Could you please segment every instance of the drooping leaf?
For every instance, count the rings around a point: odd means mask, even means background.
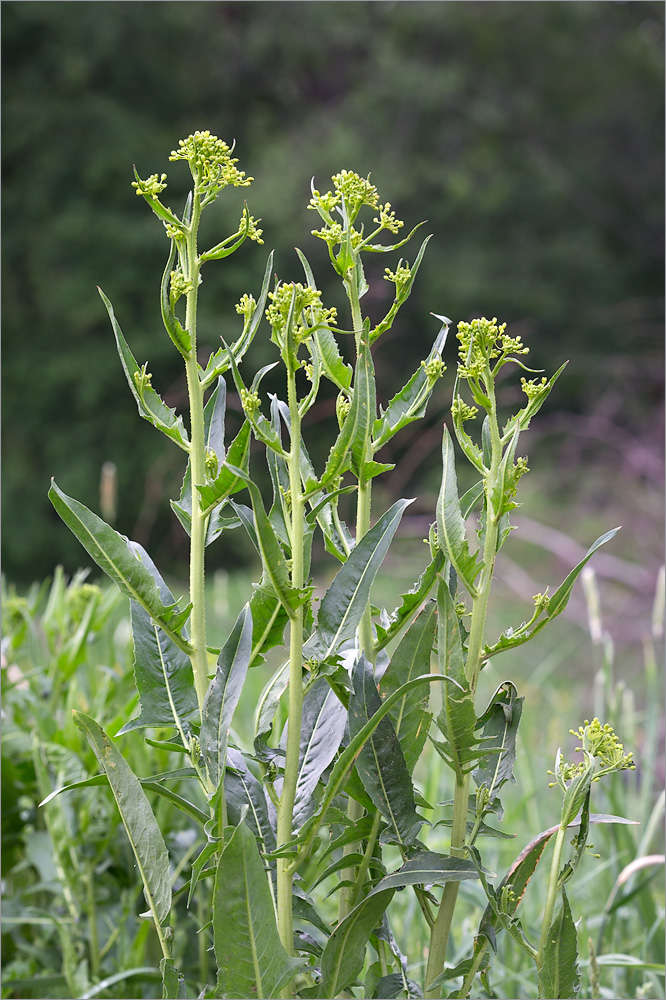
[[[476,553],[470,553],[458,493],[453,444],[448,429],[445,424],[442,445],[442,461],[443,465],[442,482],[437,504],[437,533],[438,543],[468,591],[472,594],[476,593],[474,582],[481,568]]]
[[[322,979],[318,988],[323,996],[335,997],[353,983],[363,966],[367,941],[379,923],[394,894],[395,889],[387,889],[379,893],[366,897],[341,922],[332,933],[323,950],[321,963]]]
[[[440,672],[455,681],[442,689],[442,708],[435,721],[446,742],[441,746],[433,741],[440,754],[454,770],[458,781],[462,783],[464,776],[470,768],[470,761],[475,759],[474,751],[478,743],[475,733],[476,717],[473,697],[466,677],[459,620],[449,588],[440,578],[437,595],[438,617],[438,659]]]
[[[48,495],[57,512],[96,563],[116,584],[122,592],[141,605],[164,629],[176,642],[179,638],[169,624],[175,620],[180,611],[175,604],[167,606],[163,603],[153,575],[134,553],[129,542],[109,525],[79,502],[63,493],[53,480]],[[180,639],[181,648],[187,646],[185,639]]]
[[[74,722],[86,737],[106,775],[117,805],[134,854],[143,884],[145,898],[157,926],[161,926],[169,916],[171,905],[171,879],[168,853],[163,837],[141,784],[109,737],[95,721],[82,713],[74,711]]]
[[[389,664],[379,683],[379,693],[382,700],[399,688],[406,680],[428,673],[437,620],[435,601],[430,601],[409,629],[392,655]],[[422,691],[418,689],[408,692],[396,705],[390,714],[404,757],[408,772],[411,774],[419,758],[426,740],[428,729],[432,715],[428,712],[429,688]]]
[[[580,986],[580,980],[577,961],[578,957],[577,936],[569,902],[563,886],[561,892],[562,900],[549,929],[541,967],[538,971],[539,995],[554,1000],[570,1000],[577,997]]]
[[[262,691],[257,708],[257,716],[255,726],[254,751],[258,758],[262,760],[271,760],[275,755],[276,751],[269,749],[267,742],[272,732],[274,719],[281,698],[289,683],[289,661],[287,660],[277,669]]]
[[[540,618],[529,628],[524,625],[515,630],[509,629],[501,635],[497,642],[484,648],[483,654],[486,658],[508,649],[514,648],[526,642],[539,632],[565,610],[576,580],[589,560],[599,547],[613,538],[621,528],[617,527],[605,533],[595,540],[588,550],[585,556],[573,569],[549,600],[544,616]]]
[[[242,821],[225,845],[218,862],[213,893],[213,927],[214,947],[218,970],[216,996],[237,1000],[276,998],[303,964],[301,960],[289,957],[280,940],[267,877],[253,834]]]
[[[442,885],[450,881],[458,881],[468,879],[478,879],[478,873],[473,863],[467,859],[458,858],[429,851],[421,850],[396,871],[387,875],[373,889],[371,895],[389,888],[398,888],[408,885]]]
[[[373,998],[382,998],[382,1000],[393,1000],[405,992],[409,1000],[419,1000],[422,996],[422,992],[419,984],[415,981],[406,977],[401,973],[392,973],[388,975],[380,977],[373,993]]]
[[[401,603],[384,623],[377,624],[377,639],[378,649],[382,649],[400,630],[408,620],[410,616],[426,599],[437,579],[437,575],[443,567],[445,559],[443,552],[438,548],[435,554],[411,589],[407,592],[401,595]]]
[[[356,769],[367,793],[389,824],[392,838],[403,846],[409,846],[417,836],[423,820],[416,812],[413,787],[408,769],[391,718],[383,718],[356,757]],[[349,733],[353,740],[382,705],[375,681],[371,664],[362,653],[353,669],[352,680],[353,688],[350,696],[349,709]]]
[[[317,644],[324,658],[330,656],[346,642],[353,638],[368,601],[372,583],[397,529],[404,510],[412,501],[400,500],[393,505],[362,538],[338,572],[323,598],[320,606],[317,623]]]
[[[252,620],[249,604],[246,604],[239,616],[226,643],[219,654],[216,673],[207,691],[202,710],[200,742],[204,763],[213,786],[217,786],[226,766],[228,734],[234,712],[242,689],[252,652]]]
[[[294,829],[298,829],[315,810],[316,804],[314,793],[319,780],[336,755],[346,727],[347,713],[325,678],[319,678],[312,686],[304,697],[301,730],[299,761],[293,815]],[[281,742],[286,741],[288,722]]]
[[[486,746],[498,749],[483,758],[472,774],[477,787],[485,786],[489,793],[488,804],[502,819],[502,813],[498,797],[502,785],[508,781],[514,781],[513,768],[516,757],[516,745],[517,729],[520,721],[524,699],[518,697],[516,689],[512,682],[506,681],[498,688],[482,717],[484,721],[481,739]]]
[[[423,417],[436,382],[428,378],[425,366],[441,356],[447,337],[449,326],[448,322],[443,324],[427,359],[417,370],[402,389],[392,398],[385,410],[380,408],[380,414],[373,426],[373,451],[377,451],[390,440],[404,427],[415,420]]]
[[[144,382],[140,391],[134,378],[141,375],[141,371],[123,335],[114,313],[113,306],[102,290],[98,290],[107,310],[113,329],[120,358],[129,386],[136,401],[140,415],[186,451],[189,449],[188,436],[181,417],[176,415],[175,411],[167,406],[149,383]]]
[[[285,627],[288,622],[288,616],[273,587],[268,577],[264,573],[260,582],[253,585],[253,591],[250,603],[253,624],[252,655],[250,666],[255,666],[263,662],[263,653],[282,643]]]
[[[163,630],[156,626],[151,615],[136,601],[132,601],[130,607],[131,624],[134,647],[134,671],[141,709],[140,715],[123,726],[117,736],[140,728],[155,727],[175,727],[186,730],[191,720],[198,718],[199,712],[190,658],[176,646]],[[175,600],[152,560],[139,544],[130,542],[130,550],[140,556],[141,562],[150,572],[158,589],[161,600],[165,606],[173,605]]]
[[[227,758],[227,767],[224,788],[230,824],[237,825],[243,813],[243,808],[247,807],[245,821],[259,842],[261,850],[269,852],[275,850],[276,844],[275,835],[270,822],[268,805],[264,786],[254,775],[249,768],[242,753],[237,749],[229,748]]]

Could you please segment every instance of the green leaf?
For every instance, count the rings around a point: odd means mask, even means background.
[[[445,686],[442,692],[442,708],[435,721],[446,742],[443,747],[435,745],[440,753],[455,771],[459,783],[463,782],[474,749],[478,743],[475,733],[476,717],[473,697],[466,677],[459,620],[448,585],[440,578],[437,595],[438,617],[438,659],[440,672],[456,683]]]
[[[166,606],[162,601],[158,587],[151,572],[132,551],[131,543],[82,504],[62,492],[53,480],[48,495],[55,509],[95,562],[116,584],[122,592],[141,605],[176,643],[187,652],[188,646],[186,641],[174,633],[168,624],[180,610],[174,605]]]
[[[316,809],[315,789],[322,775],[336,756],[346,727],[347,713],[325,678],[319,678],[312,686],[304,697],[301,730],[299,759],[293,815],[294,829],[298,829]],[[285,746],[289,723],[287,722],[281,741]]]
[[[146,384],[140,394],[134,376],[142,373],[124,337],[115,316],[112,304],[102,291],[97,289],[106,307],[113,329],[120,358],[129,386],[136,401],[140,415],[186,451],[190,450],[188,436],[181,417],[176,415],[174,410],[167,406],[152,386]]]
[[[448,332],[449,324],[444,323],[426,360],[417,370],[402,389],[392,398],[385,411],[380,407],[380,417],[374,422],[372,448],[375,453],[403,428],[415,420],[423,417],[436,382],[429,379],[424,366],[441,356]]]
[[[331,449],[320,485],[327,486],[330,481],[339,477],[350,467],[359,476],[365,458],[371,425],[375,418],[376,406],[374,368],[369,344],[368,321],[359,342],[359,351],[355,369],[353,393],[350,407],[337,438]]]
[[[398,888],[410,885],[443,885],[450,881],[458,881],[468,879],[475,879],[479,877],[475,866],[471,861],[425,850],[421,850],[413,856],[397,871],[389,874],[374,887],[370,896],[389,888]]]
[[[453,444],[448,430],[445,424],[442,445],[442,457],[443,467],[442,482],[437,504],[437,533],[438,543],[468,591],[474,596],[476,592],[474,581],[481,568],[476,554],[470,554],[458,493]]]
[[[524,624],[515,630],[509,629],[501,635],[497,642],[484,648],[483,655],[486,658],[508,649],[514,648],[526,642],[539,632],[556,617],[563,612],[566,607],[575,583],[582,570],[598,548],[606,543],[614,537],[621,528],[617,527],[603,534],[591,545],[583,559],[575,566],[549,600],[544,616],[538,620],[529,628]]]
[[[356,757],[356,769],[367,793],[389,824],[392,838],[402,846],[409,846],[415,839],[424,821],[416,812],[413,787],[402,750],[390,718],[383,718]],[[361,654],[353,670],[352,677],[353,686],[349,703],[349,732],[352,740],[382,705],[374,678],[373,667],[365,655]]]
[[[316,648],[323,658],[329,657],[346,642],[353,638],[368,601],[372,583],[397,529],[404,510],[413,501],[402,499],[393,505],[362,538],[338,572],[322,600],[319,611],[316,635]]]
[[[230,823],[237,825],[241,820],[243,810],[246,806],[245,821],[252,831],[262,851],[271,852],[277,847],[275,835],[270,822],[269,809],[264,786],[250,770],[243,754],[237,749],[229,748],[227,758],[227,769],[225,775],[224,789]]]
[[[263,573],[262,580],[258,583],[253,585],[253,591],[250,603],[250,609],[252,616],[253,626],[251,667],[261,664],[263,660],[262,654],[282,643],[285,627],[288,621],[288,616],[281,603],[269,579]]]
[[[513,768],[516,757],[516,747],[517,729],[520,721],[524,699],[517,696],[517,691],[512,682],[506,681],[498,688],[482,717],[485,721],[480,742],[497,749],[495,753],[489,753],[473,772],[473,778],[478,788],[484,786],[489,790],[488,809],[493,809],[501,820],[502,812],[498,797],[499,789],[508,781],[514,781]]]
[[[190,721],[198,718],[199,712],[190,658],[155,623],[152,617],[140,604],[133,600],[130,605],[131,624],[134,647],[134,673],[141,706],[140,715],[123,726],[118,732],[118,736],[137,729],[151,727],[175,727],[184,731],[188,729]],[[130,549],[140,557],[142,563],[150,572],[159,591],[160,598],[164,605],[174,605],[173,597],[150,557],[138,543],[129,543]]]
[[[404,682],[428,672],[437,623],[436,604],[433,600],[426,605],[409,629],[392,655],[389,665],[379,681],[379,694],[382,699],[396,691]],[[412,773],[425,743],[432,715],[428,712],[429,688],[422,692],[418,689],[410,691],[401,698],[390,714],[404,757],[408,772]]]
[[[562,887],[562,902],[555,915],[549,930],[541,968],[538,975],[540,996],[560,1000],[570,1000],[577,997],[580,986],[580,980],[577,962],[578,955],[576,930],[566,892]]]
[[[188,996],[184,976],[178,972],[172,961],[164,958],[160,962],[160,970],[162,974],[162,1000],[179,1000]]]
[[[422,997],[422,992],[419,984],[413,980],[408,978],[402,973],[392,973],[378,979],[377,984],[373,993],[373,998],[382,998],[382,1000],[393,1000],[403,994],[410,998],[418,998]]]
[[[437,579],[437,575],[443,567],[445,560],[443,552],[438,548],[430,562],[425,568],[418,579],[409,591],[401,595],[401,604],[396,608],[388,619],[377,625],[377,647],[380,651],[400,631],[411,615],[426,599]]]
[[[87,738],[94,753],[105,772],[115,799],[136,860],[143,884],[145,898],[158,928],[168,919],[171,907],[171,879],[168,853],[160,830],[141,784],[109,737],[95,721],[82,713],[74,711],[74,722]]]
[[[202,510],[205,512],[220,504],[230,496],[244,487],[244,482],[230,470],[229,466],[239,468],[247,475],[249,468],[249,462],[251,438],[251,427],[247,419],[230,445],[225,459],[228,464],[224,464],[224,457],[220,460],[221,466],[215,479],[203,485],[197,486]],[[207,546],[214,538],[207,537]],[[181,494],[181,505],[185,501]],[[210,525],[207,536],[211,535]]]
[[[216,996],[237,1000],[277,997],[303,964],[301,960],[289,958],[280,940],[266,872],[260,857],[254,837],[243,821],[234,831],[219,858],[213,894],[213,925],[214,947],[218,970]]]
[[[248,603],[239,615],[230,635],[219,655],[216,674],[207,691],[203,706],[199,740],[205,765],[213,787],[217,787],[226,766],[228,736],[233,714],[239,699],[252,653],[252,618]]]
[[[289,661],[287,660],[277,669],[262,691],[258,704],[255,728],[254,749],[255,753],[260,760],[271,760],[277,751],[268,748],[267,743],[272,731],[275,714],[281,698],[289,683]]]
[[[393,896],[395,889],[387,889],[379,893],[367,897],[352,910],[331,934],[323,950],[321,964],[322,979],[318,988],[322,996],[335,997],[352,984],[364,965],[366,943],[375,929],[380,923],[383,915]]]

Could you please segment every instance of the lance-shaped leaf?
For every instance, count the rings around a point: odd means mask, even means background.
[[[323,488],[333,479],[337,478],[352,466],[357,476],[366,457],[366,451],[370,429],[376,413],[376,400],[374,370],[368,335],[369,322],[367,322],[359,341],[359,351],[355,369],[353,394],[348,414],[345,418],[338,436],[331,449],[320,484]]]
[[[317,646],[324,658],[330,656],[346,642],[353,638],[368,601],[372,583],[397,529],[404,510],[413,501],[401,500],[393,505],[362,538],[338,572],[321,602],[317,624]]]
[[[481,567],[476,555],[470,553],[458,493],[453,444],[448,429],[445,424],[443,433],[442,452],[443,471],[441,487],[437,504],[437,533],[438,543],[467,589],[473,596],[476,592],[474,581]]]
[[[171,960],[162,958],[160,962],[160,970],[162,974],[162,1000],[181,1000],[181,998],[187,998],[188,994],[184,975],[179,972]],[[99,985],[96,991],[99,992]]]
[[[219,654],[216,674],[209,687],[203,704],[200,737],[202,755],[212,784],[216,788],[226,765],[228,735],[234,711],[238,702],[252,653],[252,619],[249,605],[246,604],[239,616],[226,643]]]
[[[337,754],[346,727],[347,713],[325,678],[319,678],[304,697],[301,730],[299,762],[293,816],[294,829],[298,829],[315,810],[316,804],[314,793],[321,776]],[[286,747],[287,724],[281,742]]]
[[[180,647],[187,651],[187,642],[177,634],[185,621],[177,622],[183,615],[175,604],[165,605],[151,572],[135,555],[129,542],[109,525],[79,502],[63,493],[53,480],[48,495],[55,509],[95,562],[116,584],[122,592],[141,605]]]
[[[605,533],[596,539],[583,558],[568,575],[543,608],[539,615],[535,615],[530,623],[522,625],[515,630],[509,629],[501,635],[497,642],[484,648],[483,656],[487,658],[507,649],[514,648],[526,642],[539,632],[556,617],[563,612],[567,605],[576,580],[587,563],[599,547],[613,538],[621,528],[617,527]]]
[[[143,884],[145,897],[156,925],[161,926],[169,916],[171,905],[171,879],[168,853],[160,830],[140,782],[108,736],[95,721],[82,713],[74,711],[74,722],[87,738],[94,753],[104,770],[116,802],[135,857]]]
[[[140,415],[185,450],[189,450],[188,436],[181,417],[165,404],[159,395],[144,378],[142,388],[137,387],[137,381],[141,382],[142,373],[123,335],[117,320],[111,303],[102,291],[98,289],[111,321],[121,362],[129,385],[136,402]]]
[[[249,462],[251,438],[251,428],[249,422],[245,421],[230,445],[226,455],[226,464],[222,464],[214,480],[203,485],[197,487],[203,512],[207,512],[244,487],[244,482],[230,470],[230,466],[239,468],[247,475],[249,468]],[[181,505],[185,501],[181,495]],[[213,539],[207,539],[207,545]]]
[[[388,822],[392,838],[402,846],[409,846],[415,839],[424,820],[416,812],[414,792],[409,772],[391,718],[384,718],[379,723],[374,732],[360,751],[356,760],[356,768],[366,791],[372,801]],[[375,682],[372,665],[362,653],[354,668],[352,676],[353,687],[349,702],[349,732],[352,739],[360,732],[382,704]]]
[[[580,979],[577,961],[578,955],[576,926],[573,919],[569,902],[563,886],[561,890],[562,901],[551,923],[543,956],[543,963],[538,971],[539,995],[557,1000],[567,1000],[577,997],[580,986]]]
[[[516,689],[512,682],[506,681],[498,688],[479,721],[484,723],[480,742],[489,748],[492,747],[493,752],[489,753],[473,772],[473,777],[477,787],[485,786],[489,791],[488,806],[502,818],[502,812],[498,796],[502,785],[508,781],[514,781],[513,768],[516,757],[516,745],[517,729],[520,721],[524,699],[518,697]]]
[[[271,826],[265,788],[250,770],[242,753],[237,749],[229,748],[227,756],[227,767],[224,784],[225,796],[230,824],[237,825],[240,821],[246,806],[245,821],[257,839],[261,850],[267,852],[275,850],[276,845],[275,834]]]
[[[390,662],[379,683],[379,694],[383,700],[410,679],[428,672],[435,633],[437,618],[435,601],[430,601],[409,629],[392,655]],[[423,749],[432,715],[428,712],[429,688],[413,689],[405,694],[395,706],[390,715],[403,752],[408,772],[412,773]]]
[[[385,647],[390,641],[404,626],[416,609],[425,601],[437,580],[437,574],[443,569],[445,557],[441,549],[437,548],[434,555],[417,580],[409,591],[401,595],[401,603],[388,618],[385,614],[383,621],[376,626],[377,634],[377,646],[379,650]]]
[[[277,997],[303,963],[288,956],[280,940],[266,872],[258,851],[255,838],[242,821],[235,829],[219,858],[213,894],[213,926],[214,948],[218,970],[216,996],[237,1000]]]
[[[198,718],[199,712],[190,658],[156,625],[151,615],[133,599],[130,606],[131,624],[134,648],[134,671],[141,709],[140,715],[123,726],[117,736],[139,728],[154,727],[175,727],[182,731],[188,729],[190,720]],[[152,560],[140,545],[132,542],[129,548],[140,557],[142,563],[151,573],[159,592],[162,602],[166,605],[175,603],[171,593]]]
[[[427,376],[427,366],[440,359],[450,324],[446,322],[442,327],[427,358],[406,384],[391,400],[384,411],[381,407],[379,417],[374,423],[372,449],[377,451],[409,423],[424,416],[428,402],[436,383],[436,378]]]
[[[296,607],[302,604],[307,595],[300,592],[291,586],[286,559],[275,530],[267,515],[259,489],[243,470],[229,466],[231,472],[239,477],[249,490],[254,516],[254,528],[256,535],[256,540],[262,560],[263,568],[288,615],[292,614]]]
[[[326,327],[320,327],[313,333],[312,337],[314,352],[318,355],[322,370],[329,379],[341,390],[348,390],[351,384],[353,371],[350,365],[344,363],[334,336],[330,329]],[[317,288],[313,273],[305,256],[297,247],[295,249],[303,267],[308,285],[313,289]]]
[[[324,996],[335,997],[352,984],[363,967],[366,945],[375,928],[381,923],[382,917],[394,894],[395,889],[386,889],[381,892],[367,897],[353,909],[335,929],[328,940],[322,954],[321,964],[322,980],[317,989]]]
[[[442,692],[442,708],[436,720],[437,725],[445,739],[445,743],[440,745],[433,741],[440,754],[455,771],[458,782],[462,784],[465,774],[470,770],[470,761],[476,761],[475,747],[479,744],[474,732],[476,721],[473,698],[466,678],[459,619],[450,591],[444,580],[440,579],[437,595],[438,614],[438,659],[440,672],[456,682],[445,686]]]
[[[270,760],[276,755],[276,751],[268,747],[268,739],[271,735],[276,711],[280,700],[289,683],[289,661],[287,660],[277,669],[262,691],[257,708],[257,715],[255,727],[254,749],[255,753],[260,760]]]
[[[285,627],[288,622],[288,616],[281,603],[269,579],[264,572],[260,582],[253,585],[253,591],[250,603],[253,624],[252,655],[250,666],[257,666],[263,662],[263,653],[282,643]]]
[[[429,851],[422,850],[409,859],[401,868],[383,878],[373,889],[371,895],[381,892],[388,888],[398,888],[410,885],[442,885],[450,881],[458,881],[468,879],[475,879],[479,877],[476,867],[470,860],[453,857]]]

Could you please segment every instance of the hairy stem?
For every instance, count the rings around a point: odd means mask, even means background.
[[[302,666],[303,626],[303,609],[301,605],[292,615],[290,621],[289,677],[289,710],[284,779],[277,815],[277,846],[282,846],[292,840],[293,812],[299,763],[303,697]],[[288,461],[291,505],[291,544],[292,560],[291,583],[293,588],[302,589],[304,582],[304,507],[300,465],[301,445],[301,428],[294,368],[288,365],[288,399],[291,421],[291,447]],[[288,954],[293,955],[292,876],[289,858],[279,858],[277,865],[277,890],[278,924],[281,941]]]

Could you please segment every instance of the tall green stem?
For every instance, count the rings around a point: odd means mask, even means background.
[[[563,850],[567,833],[566,821],[558,830],[555,841],[550,873],[548,889],[541,930],[539,946],[536,960],[537,970],[540,970],[543,964],[544,954],[547,943],[548,935],[551,926],[559,888],[559,875]]]
[[[190,555],[190,600],[193,606],[191,616],[192,667],[199,708],[202,709],[208,686],[208,660],[206,646],[205,592],[205,549],[207,518],[200,510],[197,486],[205,484],[205,469],[206,453],[203,411],[204,407],[203,390],[198,372],[196,338],[198,287],[200,266],[197,249],[197,234],[201,210],[199,194],[195,185],[191,223],[186,245],[187,276],[190,286],[187,296],[186,313],[186,327],[191,339],[191,349],[186,359],[186,372],[190,409],[190,463],[192,495],[191,500],[192,513]]]
[[[494,393],[491,393],[490,427],[492,451],[491,466],[486,478],[485,489],[485,509],[486,519],[482,569],[473,602],[465,672],[471,693],[475,693],[483,659],[484,632],[488,603],[493,576],[498,537],[498,518],[491,502],[492,491],[498,480],[502,455],[502,449],[497,421]],[[426,987],[444,971],[449,936],[459,889],[459,881],[452,881],[445,885],[435,924],[432,929],[426,974]],[[466,774],[462,780],[455,780],[450,854],[456,857],[464,857],[467,832],[467,821],[470,775]],[[425,1000],[434,1000],[442,990],[425,990]]]
[[[301,605],[291,616],[290,626],[289,677],[289,714],[284,779],[277,815],[277,846],[282,846],[292,840],[293,814],[299,762],[303,696],[302,677],[303,609]],[[291,422],[291,445],[288,463],[289,469],[291,508],[291,529],[290,534],[292,561],[291,583],[293,588],[300,590],[304,583],[304,505],[300,465],[301,443],[301,426],[293,364],[288,364],[288,399]],[[278,923],[281,941],[288,954],[293,954],[292,881],[289,858],[279,858],[277,865],[277,889]]]

